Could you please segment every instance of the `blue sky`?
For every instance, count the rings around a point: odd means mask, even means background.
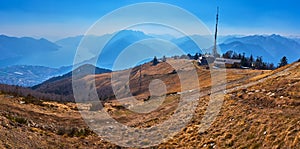
[[[71,0],[0,0],[0,34],[4,34],[12,36],[30,36],[39,38],[42,37],[52,40],[56,40],[64,37],[84,34],[89,27],[100,18],[106,14],[120,7],[140,2],[149,2],[149,0],[140,1],[134,0],[91,0],[87,1]],[[296,0],[208,0],[203,0],[199,1],[193,0],[153,0],[151,1],[167,3],[178,6],[189,11],[203,21],[213,33],[215,19],[216,7],[220,6],[220,20],[219,33],[223,35],[227,35],[268,34],[275,34],[300,36],[300,3]],[[177,20],[176,15],[171,19]]]

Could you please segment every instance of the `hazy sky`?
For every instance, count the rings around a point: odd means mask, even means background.
[[[137,1],[139,0],[86,0],[88,1],[71,0],[0,0],[0,34],[4,34],[12,36],[21,36],[44,37],[51,40],[59,39],[64,37],[84,34],[87,29],[100,18],[106,14],[120,7],[140,2],[149,2],[149,0]],[[299,0],[153,0],[151,1],[167,3],[178,6],[189,11],[203,21],[213,33],[214,28],[216,9],[218,5],[220,8],[220,20],[219,33],[223,35],[234,34],[244,35],[249,34],[270,34],[293,35],[300,36],[300,4]],[[176,20],[177,15],[172,18],[168,18]]]

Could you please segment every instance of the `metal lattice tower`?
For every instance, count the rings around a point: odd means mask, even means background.
[[[217,51],[217,39],[218,27],[219,13],[219,7],[217,7],[216,23],[215,29],[214,44],[213,51],[212,52],[214,53],[212,53],[214,57],[217,57],[219,55]]]

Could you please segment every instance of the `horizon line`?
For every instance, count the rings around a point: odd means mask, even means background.
[[[14,37],[17,38],[25,38],[27,37],[32,38],[37,40],[44,39],[48,40],[49,41],[54,42],[67,38],[72,38],[80,36],[94,36],[98,37],[102,36],[115,34],[117,32],[112,32],[114,33],[106,33],[99,35],[93,34],[83,35],[85,34],[72,35],[61,37],[56,37],[58,38],[54,40],[52,39],[48,39],[50,38],[46,36],[32,35],[14,35],[2,33],[0,33],[0,36]],[[292,34],[287,35],[278,33],[257,33],[241,34],[235,33],[237,34],[220,34],[218,35],[219,37],[230,36],[246,37],[247,36],[265,36],[278,35],[283,37],[292,38],[300,38],[300,35]],[[213,36],[213,34],[209,35],[209,34],[206,35],[194,34],[183,36],[178,36],[166,33],[165,34],[151,33],[146,33],[145,31],[137,30],[132,30],[128,29],[130,30],[120,30],[123,31],[136,31],[144,33],[146,35],[167,35],[174,37],[175,39],[189,36]],[[118,32],[120,32],[119,30]]]

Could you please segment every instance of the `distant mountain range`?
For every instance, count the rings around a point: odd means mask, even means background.
[[[18,37],[9,37],[4,35],[0,35],[0,52],[1,50],[0,58],[1,64],[0,62],[0,67],[3,67],[11,65],[22,64],[29,64],[24,61],[31,61],[39,57],[39,56],[44,57],[52,52],[58,51],[60,47],[54,43],[42,38],[40,39],[36,39],[28,37],[16,38]],[[37,65],[40,63],[36,63],[33,65]]]
[[[298,40],[277,35],[255,35],[251,36],[222,36],[219,41],[223,41],[219,45],[220,49],[219,50],[223,53],[227,51],[231,50],[238,53],[244,53],[249,56],[252,54],[254,57],[258,56],[262,56],[265,61],[270,62],[277,64],[282,56],[286,56],[290,62],[296,61],[299,57],[300,45]],[[122,50],[135,42],[145,39],[158,38],[164,40],[168,40],[183,50],[184,52],[193,54],[202,51],[202,53],[211,52],[211,46],[213,43],[211,37],[205,36],[193,35],[189,37],[182,37],[176,38],[169,35],[147,35],[142,32],[138,31],[127,31],[122,31],[114,36],[107,44],[103,49],[102,53],[99,57],[100,61],[96,64],[101,67],[111,68],[113,63],[116,58],[121,52]],[[82,46],[84,46],[90,54],[96,54],[97,48],[96,44],[100,45],[106,40],[113,35],[105,35],[103,36],[87,36],[88,40],[92,42]],[[79,43],[79,39],[83,36],[77,36],[79,37],[69,38],[61,40],[59,45],[63,47],[71,47],[72,44],[74,49]],[[150,47],[143,46],[145,49],[149,50],[157,48],[160,48],[164,50],[172,50],[172,46],[165,44],[158,47],[154,45]],[[193,40],[197,41],[202,47],[199,48]],[[140,50],[141,46],[136,46],[137,50]],[[160,57],[163,55],[155,55]]]
[[[270,62],[277,64],[282,57],[285,56],[289,59],[290,63],[291,62],[295,61],[300,58],[300,45],[297,41],[278,35],[272,34],[274,35],[267,36],[263,36],[259,35],[240,37],[238,38],[236,37],[228,39],[223,43],[219,45],[220,48],[222,52],[227,52],[225,51],[231,50],[238,53],[244,53],[249,56],[252,54],[254,56],[262,56],[265,61]]]
[[[291,37],[291,39],[292,39],[299,43],[300,45],[300,37]]]
[[[179,52],[172,52],[175,45],[183,49],[183,52],[190,53],[195,53],[200,51],[200,48],[196,46],[196,44],[188,37],[176,38],[170,35],[156,35],[150,34],[148,35],[140,31],[124,30],[114,34],[108,34],[101,36],[85,36],[85,38],[88,42],[80,47],[83,49],[86,49],[86,55],[96,55],[100,47],[104,46],[98,58],[97,65],[102,68],[107,68],[112,69],[112,66],[115,60],[118,56],[126,47],[131,46],[132,51],[142,50],[146,51],[154,51],[158,49],[162,49],[161,52],[166,54],[155,55],[150,52],[148,53],[151,58],[155,56],[160,57],[164,55],[169,56],[180,54]],[[67,51],[71,51],[77,48],[83,36],[78,36],[74,37],[71,37],[60,40],[55,43],[62,47],[63,50]],[[132,44],[145,39],[157,39],[165,41],[172,42],[172,45],[166,43],[162,43],[158,44],[154,42],[151,43],[151,45],[147,45],[140,43]],[[211,45],[206,41],[210,41],[205,37],[194,35],[194,39],[202,43],[208,47]],[[90,60],[96,60],[92,56]],[[90,62],[87,58],[86,63]],[[132,55],[136,55],[133,52]],[[69,53],[74,53],[73,51]]]
[[[123,69],[130,66],[126,65],[130,59],[130,56],[137,56],[141,50],[147,51],[148,57],[162,57],[163,55],[170,56],[180,54],[174,50],[174,46],[181,48],[183,52],[193,54],[202,51],[202,53],[209,53],[213,44],[211,37],[207,36],[193,35],[189,37],[181,37],[177,38],[170,35],[164,35],[146,34],[140,31],[124,30],[117,33],[98,36],[91,35],[87,36],[78,36],[65,38],[54,42],[49,41],[45,39],[36,39],[28,37],[17,38],[0,35],[0,49],[1,53],[0,58],[0,71],[1,78],[0,83],[28,86],[36,85],[49,78],[65,73],[71,70],[78,45],[84,37],[88,42],[80,46],[85,50],[85,56],[90,56],[91,58],[78,64],[77,66],[92,62],[90,61],[95,59],[100,46],[104,46],[102,51],[97,60],[96,66],[102,68],[106,68],[111,70],[114,62],[118,56],[126,47],[130,46],[133,52],[129,55],[128,61],[124,61],[124,67],[118,69]],[[264,61],[273,63],[276,65],[279,61],[281,57],[286,56],[289,62],[297,61],[300,56],[300,38],[285,37],[278,35],[272,35],[232,36],[223,36],[219,38],[219,51],[224,52],[231,50],[237,53],[244,53],[248,56],[253,55],[254,57],[258,56],[262,56]],[[152,38],[166,41],[164,44],[151,43]],[[150,40],[150,44],[132,44],[142,40]],[[70,66],[68,71],[61,71],[61,66]],[[158,49],[164,52],[159,54],[150,52]],[[202,47],[198,47],[193,40],[197,41]]]
[[[0,58],[1,62],[0,67],[4,67],[14,65],[36,65],[50,67],[54,67],[69,66],[73,64],[75,53],[80,42],[84,36],[68,37],[55,42],[51,42],[45,39],[36,39],[28,37],[17,38],[0,35],[0,49],[1,53]],[[89,56],[97,55],[98,49],[108,41],[99,57],[98,66],[111,69],[113,63],[122,50],[127,47],[138,41],[146,39],[156,39],[156,38],[170,42],[182,49],[184,52],[193,54],[197,52],[203,51],[203,53],[209,52],[213,43],[211,37],[207,36],[193,35],[189,37],[181,37],[177,38],[170,35],[162,35],[146,34],[140,31],[125,30],[114,34],[108,34],[100,36],[92,36],[94,35],[85,36],[88,42],[81,46],[86,52],[85,54]],[[241,36],[221,36],[219,42],[220,51],[224,52],[232,50],[238,53],[244,53],[249,56],[251,54],[254,56],[263,56],[263,59],[270,62],[277,63],[281,57],[285,55],[290,62],[297,60],[300,49],[300,38],[285,37],[278,35],[258,35],[239,37]],[[133,47],[140,51],[143,47],[148,50],[160,48],[163,51],[171,50],[175,48],[169,44],[162,44],[158,45],[145,45]],[[203,46],[199,48],[191,38],[191,37],[199,43]],[[168,52],[170,56],[177,53]],[[155,55],[161,58],[162,55]]]

